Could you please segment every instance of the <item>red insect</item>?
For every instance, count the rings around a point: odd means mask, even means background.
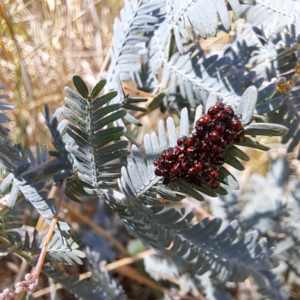
[[[164,150],[154,162],[156,168],[155,175],[164,177],[163,184],[169,184],[170,182],[183,181],[200,186],[206,186],[216,190],[220,185],[218,179],[220,166],[224,165],[224,153],[226,148],[232,143],[240,144],[244,139],[244,131],[239,117],[235,115],[231,106],[219,102],[209,108],[208,113],[202,116],[196,121],[196,125],[192,132],[192,137],[182,136],[177,141],[177,146]]]

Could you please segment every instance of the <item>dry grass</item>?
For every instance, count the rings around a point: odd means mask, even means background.
[[[10,100],[15,106],[15,123],[12,124],[14,137],[16,141],[31,145],[38,141],[46,143],[48,139],[46,133],[42,113],[44,104],[48,103],[53,110],[63,103],[64,93],[63,87],[67,85],[72,86],[71,79],[74,73],[80,74],[89,85],[93,85],[110,46],[112,34],[112,26],[114,18],[118,14],[122,4],[122,0],[85,0],[57,1],[53,0],[37,1],[23,1],[9,0],[0,2],[0,83],[6,86],[5,92],[11,96]]]

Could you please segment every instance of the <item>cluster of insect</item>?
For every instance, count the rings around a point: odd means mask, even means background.
[[[214,106],[210,107],[207,113],[198,119],[190,137],[182,136],[177,141],[177,146],[170,148],[161,152],[160,156],[154,161],[155,171],[155,175],[163,177],[163,184],[167,184],[178,181],[183,181],[200,186],[206,186],[215,189],[220,186],[220,182],[218,181],[219,169],[224,163],[224,154],[226,149],[231,143],[240,144],[244,139],[244,131],[239,117],[234,112],[231,106],[218,102]]]
[[[290,91],[294,84],[300,80],[300,58],[298,58],[297,63],[294,70],[294,74],[290,80],[288,82],[285,77],[282,77],[278,80],[277,85],[277,91],[281,93],[286,93]]]

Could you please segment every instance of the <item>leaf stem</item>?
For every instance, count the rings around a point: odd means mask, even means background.
[[[0,295],[0,299],[15,299],[15,296],[20,300],[27,291],[33,292],[37,286],[39,277],[45,260],[49,243],[53,235],[55,227],[58,221],[58,217],[61,205],[64,197],[64,193],[66,188],[67,179],[65,178],[63,181],[60,191],[57,204],[56,211],[53,218],[48,232],[46,237],[35,269],[32,273],[25,276],[25,281],[17,282],[15,285],[15,291],[8,289],[4,290],[4,292]],[[51,197],[55,194],[57,187],[53,185],[51,190],[49,194]],[[14,298],[9,298],[13,296]]]
[[[58,221],[58,217],[61,205],[64,197],[64,193],[66,188],[67,179],[65,178],[63,181],[60,191],[57,205],[56,210],[56,211],[53,218],[48,232],[44,242],[42,250],[40,254],[38,262],[34,271],[32,280],[37,280],[40,274],[41,270],[43,266],[49,244],[54,232],[55,227]],[[49,196],[50,196],[54,194],[56,189],[58,189],[54,186],[53,186],[50,192]]]

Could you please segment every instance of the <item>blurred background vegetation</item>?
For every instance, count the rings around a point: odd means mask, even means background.
[[[9,94],[10,100],[15,107],[12,127],[15,141],[21,142],[25,145],[34,145],[36,141],[48,144],[49,138],[46,133],[42,113],[44,104],[48,103],[53,110],[63,104],[64,94],[64,85],[72,86],[71,81],[73,73],[79,74],[91,87],[95,82],[102,65],[109,51],[114,18],[118,15],[123,4],[122,0],[69,0],[61,1],[57,0],[29,1],[10,0],[0,2],[0,83],[6,86],[5,92]]]

